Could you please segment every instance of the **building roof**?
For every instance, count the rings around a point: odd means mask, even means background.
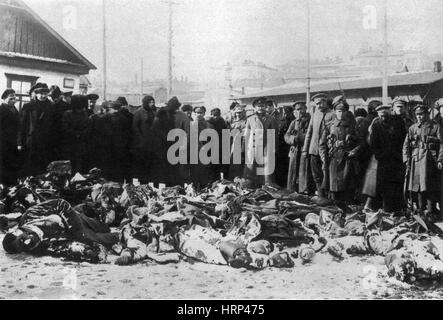
[[[374,88],[378,88],[382,86],[382,77],[378,76],[370,77],[338,81],[334,80],[315,81],[311,82],[311,93],[333,91]],[[415,85],[429,84],[443,79],[443,72],[422,71],[420,72],[410,72],[394,74],[388,77],[388,87]],[[242,99],[253,98],[263,96],[278,96],[287,95],[302,94],[306,92],[306,84],[299,81],[295,81],[284,85],[249,94],[235,96],[234,99]]]
[[[10,7],[24,10],[26,12],[40,25],[60,43],[64,47],[74,56],[78,59],[78,61],[89,69],[97,69],[95,65],[93,64],[87,59],[50,26],[35,12],[22,0],[12,0],[7,2],[3,1],[0,1],[0,4]],[[23,58],[31,58],[35,59],[42,60],[43,57],[39,57],[34,55],[27,55]],[[50,62],[54,62],[67,63],[58,59],[54,59],[54,61],[46,61]]]

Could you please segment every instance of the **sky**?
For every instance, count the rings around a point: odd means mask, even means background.
[[[218,68],[228,62],[240,62],[246,59],[262,62],[272,67],[296,59],[306,58],[307,46],[307,0],[175,0],[173,19],[174,39],[173,54],[174,76],[179,78],[186,76],[191,80],[200,81],[208,76],[214,68]],[[168,9],[167,0],[104,0],[106,4],[107,38],[107,67],[109,79],[121,82],[133,80],[140,71],[142,57],[144,79],[158,79],[167,77],[168,55]],[[382,0],[310,0],[311,20],[311,57],[318,58],[341,56],[345,57],[355,54],[364,42],[373,45],[382,41]],[[99,69],[93,74],[100,76],[102,67],[102,0],[24,0],[29,6]],[[415,47],[431,53],[443,51],[443,0],[386,0],[388,8],[388,42],[394,46],[408,48]],[[375,7],[375,17],[368,12],[367,6]],[[367,21],[377,21],[373,25]]]

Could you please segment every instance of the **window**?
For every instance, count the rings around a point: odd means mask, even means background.
[[[64,78],[63,87],[66,88],[70,89],[74,89],[75,85],[75,80],[71,78]]]
[[[5,73],[7,81],[7,87],[15,90],[17,98],[16,108],[20,111],[24,103],[29,102],[30,100],[29,92],[31,88],[36,82],[39,77],[22,75],[13,74]]]

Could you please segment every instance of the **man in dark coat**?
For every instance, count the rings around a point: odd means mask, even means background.
[[[112,128],[112,139],[111,137],[112,146],[110,151],[112,160],[111,165],[111,176],[114,181],[121,182],[124,180],[129,181],[131,176],[131,164],[132,164],[130,152],[132,137],[132,116],[127,109],[124,109],[118,101],[111,102],[109,116]]]
[[[151,96],[145,96],[142,101],[142,107],[135,111],[132,125],[133,141],[134,148],[133,149],[133,177],[139,179],[142,184],[146,184],[150,175],[150,171],[152,166],[152,156],[153,148],[152,127],[155,115],[155,99]]]
[[[289,163],[289,159],[288,155],[290,147],[285,141],[285,136],[291,123],[295,120],[293,113],[293,106],[285,106],[283,109],[284,113],[279,125],[278,138],[278,151],[276,163],[276,183],[283,188],[286,186],[287,182]]]
[[[290,191],[298,191],[298,182],[300,163],[301,153],[311,116],[307,113],[307,109],[305,101],[296,101],[294,105],[294,114],[295,120],[292,121],[284,136],[285,141],[290,148],[288,156],[289,158],[289,165],[287,177],[287,189]]]
[[[316,106],[316,110],[310,121],[301,155],[305,157],[309,154],[309,156],[312,174],[316,187],[317,191],[319,197],[325,197],[325,186],[323,184],[326,173],[326,164],[323,164],[320,157],[319,148],[320,139],[326,127],[330,125],[334,118],[334,114],[329,107],[326,94],[321,93],[313,96],[312,99]],[[307,172],[300,172],[300,180],[300,184],[306,185],[305,180],[307,176]]]
[[[24,105],[22,110],[21,135],[21,144],[26,154],[25,175],[35,175],[43,172],[48,164],[53,160],[54,140],[54,109],[51,103],[48,99],[49,88],[45,83],[39,83],[34,90],[36,99]]]
[[[365,208],[369,210],[372,208],[374,198],[376,197],[376,177],[377,161],[371,151],[369,144],[369,127],[377,116],[376,108],[382,104],[382,102],[378,100],[371,100],[368,104],[368,115],[365,117],[357,128],[357,134],[360,144],[355,151],[355,155],[360,163],[361,169],[361,174],[358,178],[362,196],[366,198]]]
[[[19,112],[14,105],[16,101],[15,91],[12,89],[6,89],[1,96],[2,102],[0,106],[0,184],[10,185],[14,184],[18,173],[18,144],[20,120]]]
[[[65,160],[62,148],[63,140],[62,142],[63,137],[62,120],[63,116],[66,111],[71,110],[71,104],[70,106],[71,96],[72,92],[67,93],[63,93],[58,86],[54,85],[50,89],[49,96],[53,100],[54,116],[54,134],[53,138],[55,150],[54,151],[54,160]]]
[[[226,164],[222,164],[222,134],[223,130],[228,128],[228,127],[225,121],[221,116],[221,111],[218,107],[211,110],[211,117],[207,122],[211,125],[212,129],[216,130],[219,138],[219,155],[218,159],[219,163],[217,164],[212,164],[210,169],[211,171],[211,181],[215,181],[220,179],[221,173],[223,173],[225,179],[226,177],[227,179],[229,166]],[[198,120],[201,122],[201,119]]]
[[[87,114],[88,101],[86,96],[80,95],[73,95],[71,102],[72,110],[68,110],[63,114],[62,123],[62,150],[63,158],[71,161],[71,166],[74,173],[77,172],[83,173],[86,169],[86,147],[89,134],[91,120],[89,118]]]
[[[418,122],[410,127],[403,146],[403,160],[406,166],[408,174],[407,175],[408,180],[406,182],[407,190],[417,195],[417,206],[420,211],[426,214],[435,214],[435,202],[441,189],[439,175],[440,175],[439,168],[443,162],[443,141],[441,133],[441,128],[439,124],[428,119],[428,111],[426,107],[422,105],[418,105],[415,109],[415,114]]]
[[[399,117],[391,115],[391,107],[382,105],[377,107],[378,118],[373,121],[370,131],[369,142],[371,150],[378,162],[377,171],[377,178],[376,192],[381,196],[383,203],[383,210],[386,212],[394,212],[398,215],[404,207],[403,186],[405,175],[405,168],[403,163],[402,154],[403,143],[407,133],[406,126],[403,120]]]

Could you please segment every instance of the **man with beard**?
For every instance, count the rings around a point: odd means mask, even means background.
[[[20,118],[19,113],[15,107],[16,98],[14,89],[6,89],[1,96],[2,102],[0,106],[0,184],[12,185],[16,181],[18,170],[18,142]]]
[[[371,126],[369,137],[369,145],[378,163],[376,177],[376,192],[381,196],[383,203],[383,210],[386,212],[395,213],[397,216],[401,214],[401,210],[404,208],[403,185],[405,174],[405,168],[403,163],[402,154],[403,143],[407,132],[405,123],[402,118],[391,114],[391,108],[385,105],[377,106],[378,117],[374,120]]]
[[[309,153],[309,156],[312,174],[316,187],[319,198],[325,198],[325,190],[327,186],[323,184],[326,173],[326,164],[323,163],[320,157],[319,148],[319,143],[324,131],[334,119],[334,114],[329,107],[327,101],[327,95],[323,93],[320,93],[313,96],[312,99],[316,107],[316,110],[310,121],[306,135],[302,153],[302,156],[306,157]]]
[[[71,166],[74,173],[77,172],[83,173],[86,169],[86,147],[89,134],[91,120],[89,118],[87,114],[88,101],[86,97],[82,95],[73,95],[71,102],[71,109],[65,112],[62,119],[62,144],[63,158],[71,161]]]
[[[295,120],[292,121],[284,136],[285,141],[290,148],[288,156],[289,158],[289,164],[287,182],[287,189],[290,191],[299,191],[298,183],[301,153],[311,116],[307,113],[307,109],[305,101],[296,101],[294,104],[294,114]]]
[[[142,100],[142,107],[135,111],[132,126],[134,149],[133,159],[134,161],[133,176],[139,179],[142,184],[148,183],[148,179],[150,176],[150,171],[152,164],[152,127],[155,115],[155,99],[151,96],[145,96]]]
[[[21,135],[21,143],[26,153],[25,175],[35,175],[44,171],[46,167],[53,158],[54,142],[54,109],[51,103],[48,99],[49,87],[44,83],[40,83],[35,86],[35,91],[36,99],[23,106],[22,112]]]
[[[278,124],[276,120],[267,113],[264,98],[257,98],[253,103],[255,113],[247,118],[245,133],[246,163],[244,173],[244,178],[251,180],[255,186],[260,186],[264,184],[272,184],[274,179],[275,162],[276,162],[275,156],[277,152]],[[273,141],[268,141],[268,138],[273,139]]]

